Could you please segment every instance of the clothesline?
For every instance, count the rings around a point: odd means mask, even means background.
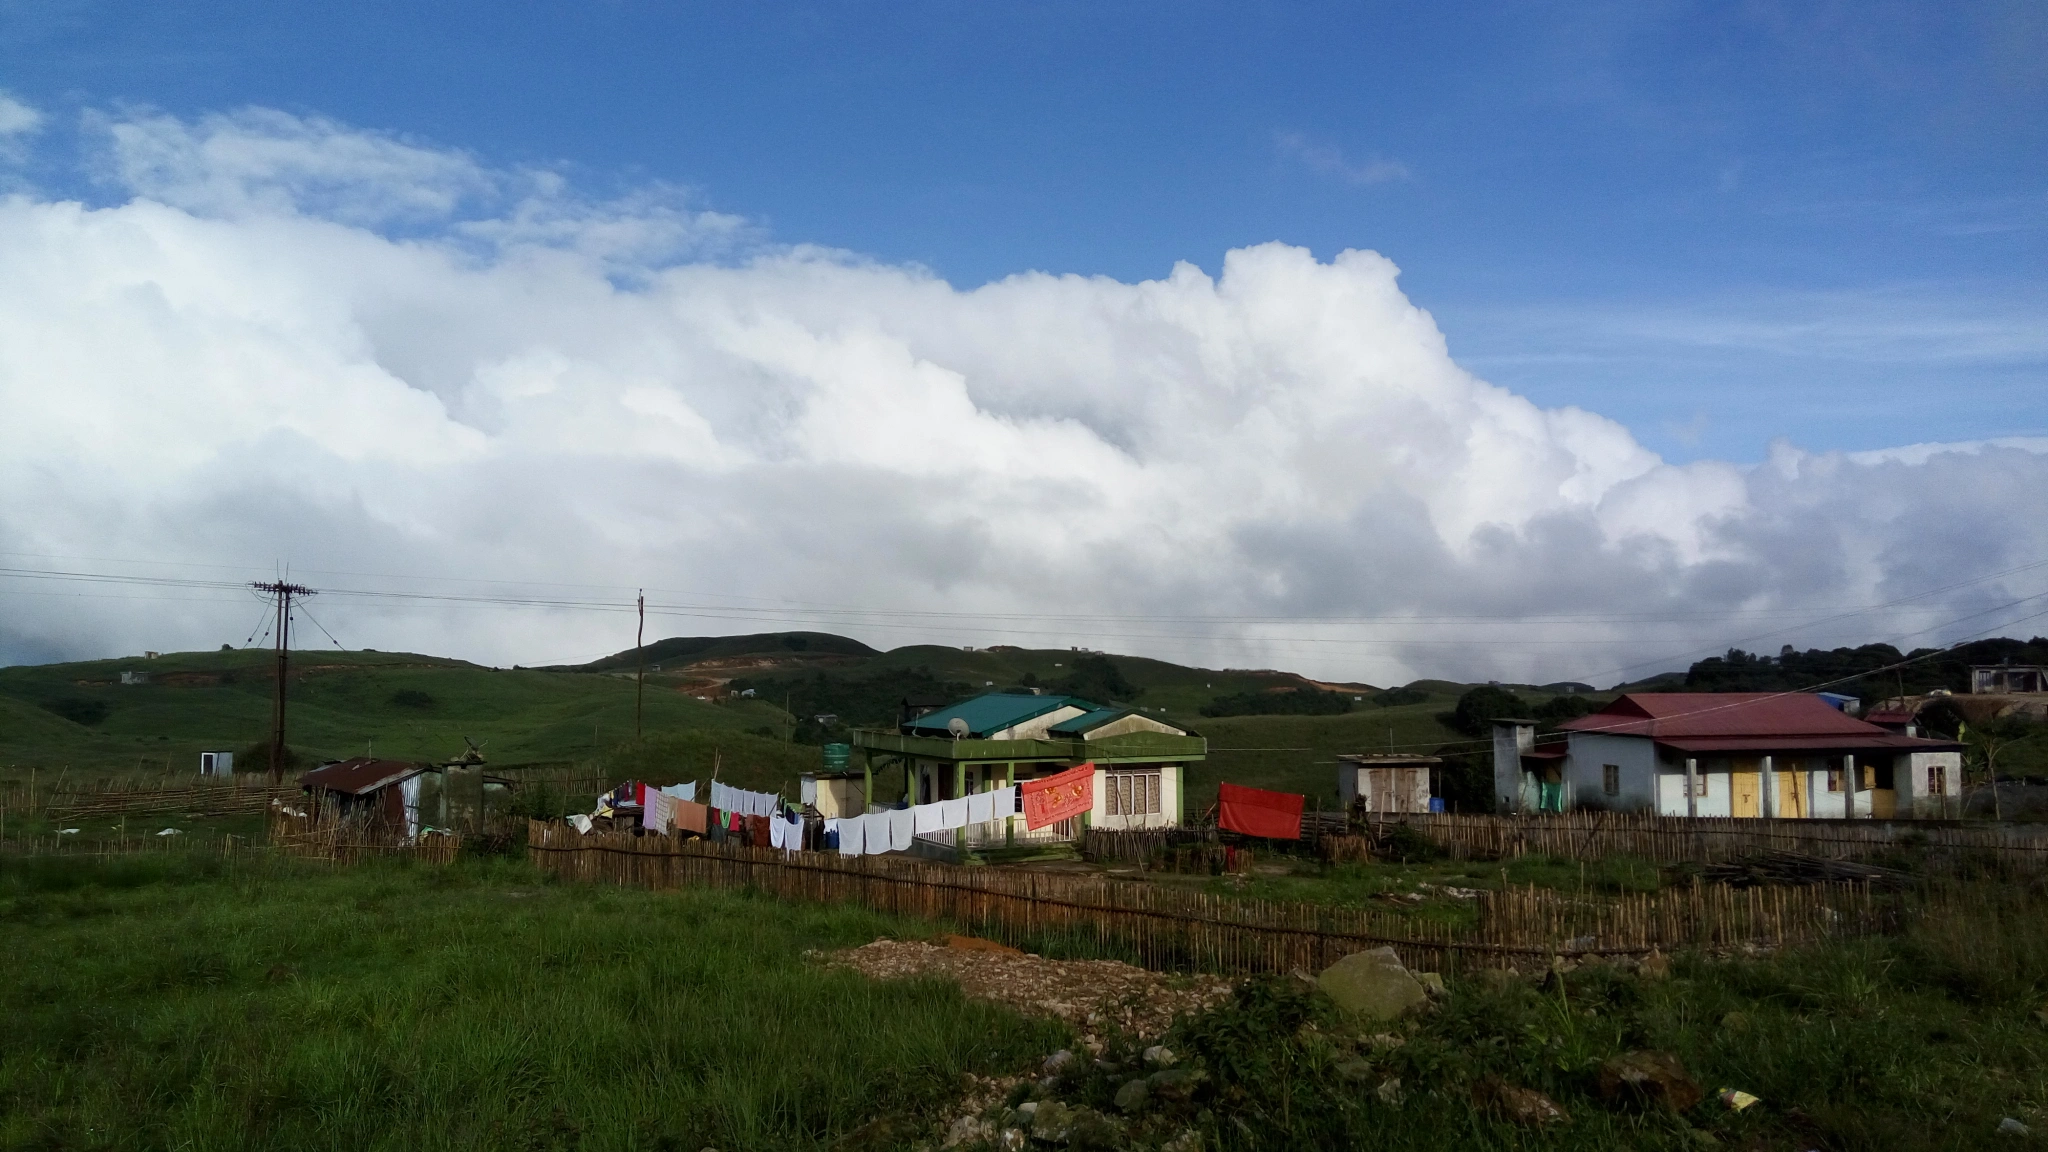
[[[953,799],[825,821],[825,831],[828,841],[836,834],[838,851],[843,855],[871,855],[908,850],[915,835],[948,831],[1016,816],[1015,791],[1009,787]]]

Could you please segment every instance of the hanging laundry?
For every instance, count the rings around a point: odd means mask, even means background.
[[[1017,793],[1015,785],[1004,785],[992,794],[993,800],[993,818],[998,820],[1011,818],[1016,814],[1017,808],[1016,801]]]
[[[695,801],[696,782],[674,784],[660,789],[663,794],[682,801]]]
[[[793,853],[804,849],[805,823],[800,814],[790,813],[785,822],[784,845],[785,850]]]
[[[964,797],[941,801],[942,815],[942,829],[949,830],[964,828],[968,824],[969,810],[969,801]]]
[[[687,800],[678,800],[675,805],[674,824],[676,829],[701,835],[707,834],[710,810],[704,805]]]
[[[892,813],[886,810],[866,814],[861,818],[864,825],[865,854],[877,855],[891,851],[891,835]]]
[[[911,809],[914,814],[915,833],[920,834],[935,833],[942,830],[942,804],[920,804]]]
[[[840,842],[840,819],[824,819],[818,847],[821,850],[837,850]]]
[[[864,853],[864,821],[859,816],[837,820],[838,850],[842,856],[858,856]]]
[[[674,811],[675,799],[663,792],[650,789],[646,794],[646,806],[643,810],[641,823],[642,827],[657,833],[666,834]]]
[[[982,824],[994,819],[994,794],[988,792],[972,793],[968,798],[968,824]]]
[[[1218,826],[1224,830],[1277,839],[1299,839],[1304,796],[1241,786],[1225,782],[1220,785]]]
[[[787,825],[782,821],[778,819],[769,821],[769,844],[772,848],[781,849],[786,848],[786,831]]]
[[[1029,781],[1021,786],[1027,827],[1034,830],[1059,821],[1076,817],[1092,808],[1094,764],[1087,763],[1046,778]]]
[[[568,818],[569,823],[581,834],[588,834],[592,827],[592,817],[588,815],[576,814]]]
[[[915,832],[914,809],[901,809],[890,813],[891,826],[890,847],[892,851],[907,851],[911,847]]]

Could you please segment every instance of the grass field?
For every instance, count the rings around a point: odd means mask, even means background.
[[[192,855],[116,860],[0,860],[0,1010],[0,1148],[882,1149],[929,1141],[959,1095],[964,1074],[1026,1074],[1072,1037],[1061,1026],[963,1000],[951,985],[917,980],[877,983],[815,966],[805,952],[939,930],[842,907],[787,905],[736,893],[653,893],[552,883],[519,863],[477,859],[439,870],[388,864],[335,872],[262,858]],[[1753,961],[1679,957],[1671,977],[1653,980],[1594,964],[1546,984],[1460,980],[1436,1009],[1379,1042],[1287,977],[1251,984],[1233,1005],[1183,1024],[1167,1042],[1208,1077],[1186,1105],[1162,1105],[1134,1126],[1145,1148],[1192,1129],[1205,1149],[1387,1148],[1408,1149],[1955,1149],[2039,1146],[2039,1137],[1996,1136],[2002,1117],[2048,1128],[2048,900],[2011,885],[1988,890],[1980,911],[1909,934]],[[1709,1101],[1683,1115],[1610,1109],[1595,1098],[1592,1073],[1602,1059],[1644,1046],[1675,1053],[1708,1091],[1740,1087],[1765,1103],[1738,1114]],[[1571,1118],[1561,1128],[1514,1128],[1473,1105],[1472,1089],[1490,1075],[1550,1094]],[[1056,1093],[1106,1110],[1121,1074],[1084,1064]]]
[[[1062,1028],[963,1000],[949,985],[876,983],[814,968],[804,950],[853,945],[910,927],[849,908],[782,907],[729,894],[667,894],[548,885],[522,865],[471,863],[440,871],[384,865],[336,874],[195,856],[93,862],[50,859],[0,862],[0,953],[10,977],[0,987],[8,1026],[0,1036],[0,1147],[137,1149],[818,1148],[881,1117],[919,1116],[953,1099],[964,1073],[1015,1069],[1062,1044]]]
[[[630,677],[488,668],[435,657],[395,653],[301,652],[293,654],[289,738],[307,760],[368,754],[416,760],[448,759],[464,750],[464,737],[479,740],[494,764],[572,761],[591,757],[633,736],[636,692]],[[0,771],[25,770],[184,775],[196,772],[198,751],[210,749],[238,750],[268,739],[274,667],[267,652],[233,651],[0,669]],[[719,706],[651,685],[645,698],[645,730],[649,735],[689,731],[782,730],[783,713],[764,702],[745,700]],[[122,671],[148,672],[149,683],[122,685]]]

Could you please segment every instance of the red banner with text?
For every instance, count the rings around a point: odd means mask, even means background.
[[[1059,821],[1072,818],[1092,809],[1094,764],[1088,763],[1046,778],[1027,781],[1020,785],[1027,827],[1034,830]]]

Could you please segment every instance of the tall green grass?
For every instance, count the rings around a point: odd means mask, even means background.
[[[1063,1029],[963,999],[953,986],[924,982],[875,983],[810,964],[805,950],[852,945],[914,927],[849,908],[785,906],[728,893],[662,893],[552,885],[520,864],[481,862],[440,870],[389,865],[332,873],[269,862],[250,867],[198,856],[90,862],[39,860],[0,863],[0,961],[10,975],[0,993],[0,1146],[146,1148],[818,1148],[881,1117],[919,1117],[956,1096],[963,1074],[1027,1066],[1063,1041]]]

